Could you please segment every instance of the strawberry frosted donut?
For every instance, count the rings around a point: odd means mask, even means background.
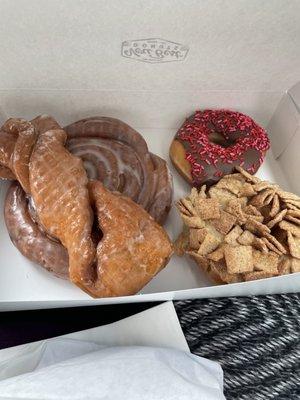
[[[198,111],[186,120],[177,133],[170,147],[170,157],[174,165],[181,175],[189,182],[198,187],[204,184],[210,185],[216,183],[221,177],[234,171],[235,166],[239,165],[252,174],[256,172],[262,163],[266,152],[270,146],[269,140],[265,130],[256,123],[248,116],[241,113],[227,110],[206,110],[202,111]]]

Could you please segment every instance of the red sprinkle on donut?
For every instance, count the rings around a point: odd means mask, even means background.
[[[229,165],[233,164],[232,169],[238,164],[245,167],[249,173],[254,174],[262,163],[265,153],[270,147],[269,140],[265,130],[253,121],[250,117],[238,112],[226,110],[206,110],[202,111],[197,111],[192,117],[188,118],[179,131],[176,137],[183,142],[186,149],[186,158],[191,165],[194,184],[203,184],[203,174],[206,169],[205,164],[214,168],[211,174],[218,180],[223,176],[222,165]],[[210,140],[209,135],[216,133],[223,136],[225,142],[234,141],[234,143],[225,147]],[[257,150],[257,156],[254,163],[249,164],[245,159],[244,154],[251,149]]]

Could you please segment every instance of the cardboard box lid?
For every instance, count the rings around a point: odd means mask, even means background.
[[[299,51],[298,38],[300,2],[277,2],[214,0],[208,1],[192,0],[185,2],[150,0],[145,3],[138,0],[132,0],[125,5],[123,0],[87,0],[83,2],[68,0],[28,0],[21,3],[17,0],[1,1],[0,51],[1,55],[0,94],[0,123],[7,117],[15,115],[31,118],[40,113],[52,113],[62,123],[68,123],[85,116],[97,113],[119,117],[137,128],[143,127],[176,128],[184,117],[198,108],[224,107],[248,113],[260,124],[266,125],[285,90],[299,79]],[[6,95],[6,89],[18,89],[13,96]]]
[[[299,22],[300,2],[263,2],[259,0],[209,1],[192,0],[185,2],[150,0],[144,2],[133,0],[125,4],[123,0],[87,0],[83,2],[68,0],[29,0],[25,1],[12,0],[1,2],[0,50],[1,56],[0,88],[87,89],[171,91],[178,90],[230,90],[262,92],[283,92],[299,79]],[[149,54],[126,55],[126,49],[134,48],[134,42],[139,41],[139,51],[150,48],[153,43],[150,39],[155,39],[159,51],[162,38],[166,51],[179,51],[178,55],[166,53],[161,57],[152,54],[159,62],[149,63]]]

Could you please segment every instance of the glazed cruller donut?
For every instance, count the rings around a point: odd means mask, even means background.
[[[249,117],[241,113],[227,110],[205,110],[203,111],[197,111],[185,121],[177,133],[171,145],[170,152],[170,157],[174,165],[181,175],[189,182],[195,186],[199,187],[204,184],[209,185],[216,183],[222,176],[233,173],[235,166],[239,166],[254,175],[262,163],[266,152],[270,146],[269,140],[265,130]]]

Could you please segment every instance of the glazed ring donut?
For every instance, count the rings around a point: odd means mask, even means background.
[[[68,138],[66,146],[69,151],[82,159],[89,178],[95,180],[100,180],[108,190],[120,192],[142,206],[155,220],[161,224],[165,221],[171,207],[173,190],[172,179],[166,162],[159,157],[149,152],[146,142],[141,135],[127,124],[117,119],[105,117],[91,117],[71,124],[64,128]]]
[[[35,221],[32,217],[30,210],[29,201],[24,191],[18,182],[12,183],[7,192],[4,209],[4,217],[8,232],[13,243],[22,254],[30,260],[37,263],[58,277],[68,279],[68,253],[61,243],[46,235],[39,225]]]
[[[190,183],[197,187],[199,187],[204,184],[210,185],[216,183],[221,177],[234,171],[235,166],[240,166],[252,174],[256,172],[262,163],[266,152],[270,146],[269,140],[265,130],[256,123],[248,116],[241,113],[227,110],[205,110],[203,111],[198,111],[186,120],[177,133],[170,147],[170,157],[174,165],[180,174]]]

